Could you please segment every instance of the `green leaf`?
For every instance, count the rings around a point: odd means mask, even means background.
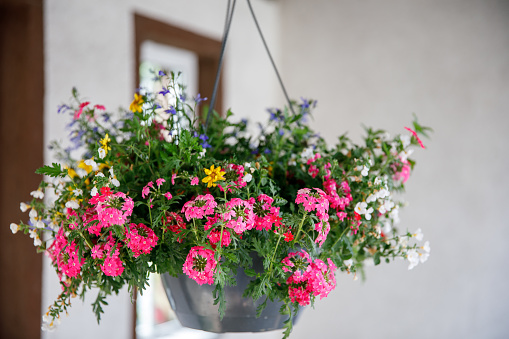
[[[63,177],[67,174],[62,170],[61,165],[57,163],[54,163],[50,166],[46,165],[36,170],[35,173],[39,174],[46,175],[53,177],[58,177],[62,176]]]

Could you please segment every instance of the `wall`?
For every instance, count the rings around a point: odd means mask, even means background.
[[[132,100],[134,90],[137,86],[134,82],[134,37],[133,16],[135,12],[217,39],[221,39],[226,11],[226,1],[216,0],[198,0],[194,1],[176,0],[154,0],[141,2],[116,0],[112,1],[79,1],[47,0],[44,7],[45,17],[45,144],[52,140],[66,140],[65,125],[69,122],[56,114],[58,105],[66,102],[71,95],[71,87],[76,86],[83,97],[94,103],[105,105],[109,110],[116,111],[119,106],[126,108]],[[280,106],[279,88],[275,87],[275,79],[264,51],[245,3],[240,1],[236,7],[225,58],[224,80],[226,96],[225,103],[241,116],[253,116],[271,106]],[[90,305],[94,298],[89,298],[83,304],[78,298],[74,301],[68,317],[64,317],[58,331],[43,334],[43,338],[129,338],[132,326],[132,307],[126,290],[118,297],[111,297],[100,327],[96,323]],[[279,5],[275,3],[259,0],[252,2],[276,59],[278,58]],[[44,269],[43,312],[59,293],[56,275],[46,262]],[[47,150],[45,156],[46,162],[51,162],[51,154]]]
[[[410,204],[401,214],[400,230],[421,228],[433,247],[429,261],[408,272],[404,262],[367,269],[367,282],[353,281],[349,275],[337,275],[338,287],[328,298],[316,303],[315,310],[307,310],[290,338],[506,338],[509,334],[509,325],[504,318],[509,310],[507,238],[509,231],[506,215],[509,181],[505,173],[509,164],[507,153],[509,118],[509,3],[505,1],[373,1],[283,0],[282,53],[283,74],[291,96],[306,96],[319,99],[313,125],[331,142],[345,131],[358,142],[363,132],[361,124],[388,129],[391,134],[406,132],[402,128],[409,125],[414,111],[421,123],[435,128],[431,140],[423,140],[428,149],[415,151],[417,166],[408,183],[405,198]]]

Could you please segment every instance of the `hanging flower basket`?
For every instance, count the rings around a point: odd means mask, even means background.
[[[218,305],[214,303],[213,293],[214,287],[207,284],[199,285],[184,275],[173,277],[166,273],[162,275],[163,284],[172,308],[176,314],[179,321],[183,326],[215,333],[236,332],[257,332],[277,330],[284,328],[284,322],[290,317],[281,314],[280,310],[284,303],[269,300],[258,317],[257,310],[265,300],[259,299],[255,301],[251,298],[243,297],[244,291],[253,278],[246,275],[244,270],[239,270],[235,276],[236,286],[225,286],[224,291],[226,306],[223,318],[220,317]],[[257,272],[263,272],[263,261],[253,253],[253,269]],[[300,312],[293,320],[294,325],[301,313]]]
[[[28,220],[10,226],[14,234],[20,230],[32,237],[38,250],[48,255],[60,280],[62,292],[44,315],[43,329],[53,329],[69,306],[71,297],[83,297],[94,286],[99,292],[92,308],[99,321],[106,304],[105,297],[127,285],[131,291],[145,289],[150,273],[162,273],[170,300],[183,325],[215,332],[272,330],[283,326],[287,337],[300,308],[325,297],[336,287],[335,271],[356,275],[367,260],[379,264],[382,259],[406,258],[412,268],[429,256],[429,243],[421,244],[421,231],[397,233],[398,212],[402,204],[394,199],[392,193],[402,190],[415,163],[410,158],[412,145],[422,145],[418,135],[428,130],[416,122],[402,134],[391,138],[384,131],[366,129],[365,145],[355,145],[343,135],[332,149],[306,123],[316,102],[312,100],[291,103],[292,109],[270,109],[268,123],[262,126],[254,136],[249,134],[247,121],[234,119],[230,110],[222,117],[214,113],[208,126],[202,124],[196,112],[203,98],[188,100],[175,75],[161,71],[156,76],[159,86],[156,90],[136,93],[129,110],[118,120],[102,106],[83,101],[73,89],[73,103],[59,107],[59,112],[71,114],[71,145],[51,144],[60,162],[40,168],[37,173],[47,175],[32,194],[33,199],[20,205],[22,211],[28,212]],[[56,197],[53,201],[42,199],[50,192]]]

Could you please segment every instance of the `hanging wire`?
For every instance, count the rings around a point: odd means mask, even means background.
[[[209,124],[211,115],[215,104],[221,70],[225,49],[226,43],[231,25],[231,23],[236,2],[236,0],[233,0],[232,6],[230,0],[228,0],[226,17],[221,49],[219,58],[219,62],[212,95],[204,127],[206,133]],[[292,104],[289,98],[281,77],[278,71],[275,63],[262,32],[252,6],[250,0],[247,0],[248,6],[258,31],[275,72],[291,111],[294,116],[295,112]]]
[[[293,114],[294,116],[295,114],[292,104],[289,98],[286,90],[280,75],[278,71],[275,63],[270,52],[260,27],[251,4],[250,0],[247,0],[248,5],[254,21],[267,53],[269,57],[274,70],[276,74],[284,94],[289,106],[289,108]]]
[[[214,108],[215,102],[217,97],[217,93],[221,71],[224,54],[227,40],[233,16],[234,8],[235,8],[236,0],[233,0],[232,6],[230,0],[228,0],[224,31],[222,40],[222,44],[220,53],[218,66],[215,79],[213,91],[204,127],[205,132],[206,132],[210,121],[210,117]]]

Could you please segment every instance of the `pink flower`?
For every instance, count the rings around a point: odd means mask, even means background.
[[[173,173],[171,179],[172,186],[173,185],[175,185],[175,179],[177,176],[177,174],[175,173]]]
[[[103,229],[112,225],[121,225],[125,224],[130,216],[131,216],[134,205],[134,201],[125,194],[121,192],[113,193],[110,188],[105,187],[101,188],[101,194],[98,194],[89,200],[92,208],[88,209],[86,213],[83,217],[84,223],[91,234],[99,235],[102,227]],[[95,223],[97,219],[99,223]]]
[[[217,262],[214,257],[214,251],[205,248],[201,246],[196,246],[191,248],[190,252],[188,254],[185,262],[183,266],[183,272],[200,285],[204,284],[208,284],[212,285],[214,281],[213,277]]]
[[[94,108],[100,110],[105,110],[105,106],[101,105],[95,105]]]
[[[412,134],[416,139],[421,147],[421,148],[425,149],[425,147],[422,142],[420,138],[419,138],[417,133],[413,130],[407,127],[403,127],[407,130],[412,133]]]
[[[156,246],[158,239],[153,230],[141,223],[137,225],[133,223],[131,223],[126,231],[126,239],[124,240],[126,243],[128,248],[132,250],[135,258],[139,257],[142,254],[146,254],[150,253],[152,249]]]
[[[161,178],[160,178],[156,180],[157,187],[160,187],[165,181],[166,183],[165,179]]]
[[[166,212],[166,215],[162,217],[163,229],[165,233],[169,230],[174,233],[178,235],[179,234],[184,230],[186,229],[186,225],[183,219],[179,214],[172,212]],[[178,236],[177,240],[180,244],[183,240],[183,238],[179,237]]]
[[[392,167],[396,172],[393,176],[393,180],[396,181],[401,181],[404,183],[408,180],[410,176],[411,168],[409,163],[407,160],[403,160],[402,163],[401,168],[398,172],[397,169],[398,167],[395,163]]]
[[[172,198],[172,194],[169,192],[167,192],[163,195],[169,200],[173,199]]]
[[[321,220],[328,220],[328,214],[329,202],[327,198],[327,194],[320,189],[314,187],[315,192],[308,188],[305,188],[298,190],[297,195],[295,202],[298,204],[302,204],[307,212],[316,211],[317,216]]]
[[[146,198],[150,193],[150,188],[153,188],[153,183],[151,180],[142,190],[142,198]]]
[[[229,231],[227,230],[223,230],[221,239],[221,231],[218,229],[213,229],[207,237],[214,248],[219,241],[221,241],[221,246],[227,246],[230,244],[231,240],[231,235]]]
[[[199,183],[199,178],[197,177],[195,177],[191,179],[191,185],[198,185]]]
[[[222,215],[222,219],[226,221],[225,227],[231,228],[238,234],[240,234],[247,230],[253,229],[254,225],[254,219],[253,206],[247,201],[243,200],[239,198],[233,198],[225,204],[228,210],[229,211]]]
[[[247,182],[243,180],[244,174],[244,169],[243,165],[229,164],[224,168],[225,172],[225,176],[227,183],[228,181],[227,188],[227,192],[233,192],[233,190],[245,187],[247,184]],[[224,188],[221,186],[218,186],[223,193]]]
[[[120,258],[116,255],[111,257],[109,256],[106,257],[103,264],[101,266],[101,270],[103,271],[105,275],[112,276],[119,276],[123,273],[124,269],[124,264]]]
[[[185,214],[187,220],[189,221],[193,218],[200,219],[207,215],[214,214],[214,209],[217,205],[214,198],[210,193],[205,195],[200,195],[196,197],[196,198],[185,203],[183,207],[181,212]]]
[[[79,119],[83,111],[84,107],[85,107],[91,102],[85,102],[81,103],[78,110],[76,112],[75,110],[74,118],[73,116],[74,120],[75,120]]]

